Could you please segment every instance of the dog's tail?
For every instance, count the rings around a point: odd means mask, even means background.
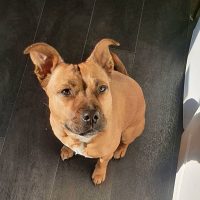
[[[124,65],[117,55],[111,51],[112,52],[110,52],[114,62],[114,70],[115,70],[125,75],[128,75],[127,71]]]

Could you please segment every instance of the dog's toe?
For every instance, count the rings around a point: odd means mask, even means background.
[[[93,183],[96,185],[98,185],[105,181],[105,174],[93,174],[92,177]]]
[[[72,157],[73,157],[74,153],[71,149],[65,146],[64,145],[61,149],[61,155],[60,153],[61,158],[63,161]]]
[[[121,147],[119,147],[114,153],[113,157],[115,158],[113,159],[119,159],[124,157],[126,153],[126,150],[128,149]]]

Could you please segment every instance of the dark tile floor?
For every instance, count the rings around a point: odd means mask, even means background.
[[[4,137],[0,137],[0,155],[2,150],[4,142]]]
[[[27,1],[3,0],[0,5],[0,132],[0,199],[5,200],[15,199],[24,200],[46,200],[55,199],[84,200],[88,199],[103,200],[118,200],[122,199],[147,200],[168,200],[172,198],[173,189],[180,139],[182,131],[182,98],[184,71],[189,42],[188,31],[189,4],[187,0],[129,0],[125,1],[119,0],[35,0]],[[37,41],[44,41],[55,46],[67,62],[78,63],[87,56],[97,41],[105,37],[110,37],[119,41],[121,45],[118,49],[114,49],[125,63],[130,75],[140,83],[144,91],[147,103],[146,126],[144,133],[129,149],[125,158],[119,161],[110,161],[107,178],[104,184],[95,188],[89,178],[96,161],[77,156],[68,161],[62,162],[59,157],[59,152],[61,145],[53,135],[48,120],[49,112],[45,104],[47,100],[34,75],[31,62],[22,53],[26,46]]]

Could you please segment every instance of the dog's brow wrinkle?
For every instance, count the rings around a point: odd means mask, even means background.
[[[97,87],[99,84],[99,80],[97,79],[93,80],[95,81],[95,86]]]
[[[77,63],[76,67],[79,72],[80,72],[80,68],[78,64]]]
[[[75,80],[69,80],[68,83],[69,84],[73,87],[75,87],[77,85]]]
[[[83,88],[84,92],[87,88],[87,85],[85,81],[83,80],[82,79]]]

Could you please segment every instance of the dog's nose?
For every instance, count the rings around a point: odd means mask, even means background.
[[[92,110],[88,111],[88,110],[84,112],[82,116],[83,121],[87,123],[89,123],[96,124],[98,121],[100,117],[100,113],[99,112],[95,110]]]

